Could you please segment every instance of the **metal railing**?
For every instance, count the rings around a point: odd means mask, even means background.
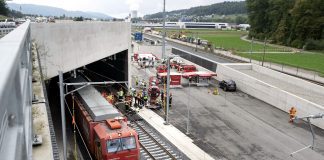
[[[20,160],[32,159],[32,116],[31,112],[32,100],[32,62],[31,51],[30,28],[30,22],[28,21],[0,39],[0,93],[0,159],[13,160],[13,159]]]

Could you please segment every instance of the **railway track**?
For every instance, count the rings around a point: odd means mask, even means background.
[[[171,147],[167,145],[165,141],[160,138],[145,122],[141,121],[132,121],[130,124],[132,128],[136,130],[139,135],[140,144],[141,148],[140,152],[141,154],[141,159],[156,160],[169,160],[182,159],[180,155],[174,151]]]

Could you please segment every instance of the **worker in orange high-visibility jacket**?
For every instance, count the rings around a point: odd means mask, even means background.
[[[289,111],[290,118],[289,122],[292,123],[293,123],[293,119],[296,117],[296,113],[297,111],[295,107],[291,107],[291,109]]]

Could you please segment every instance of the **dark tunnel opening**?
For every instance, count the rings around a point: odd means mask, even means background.
[[[118,53],[87,65],[76,69],[77,76],[82,76],[87,78],[94,82],[111,81],[128,81],[128,49]],[[51,112],[53,119],[53,123],[56,137],[59,149],[61,156],[63,153],[62,130],[61,112],[59,88],[59,79],[57,75],[51,79],[46,81],[46,88],[48,95],[49,104]],[[69,110],[65,107],[66,126],[67,146],[67,153],[68,159],[74,159],[74,135],[73,130],[72,119]],[[126,89],[126,84],[116,84],[112,85],[96,85],[96,87],[99,91],[103,90],[115,91],[122,87],[122,88]],[[90,159],[86,153],[86,149],[82,142],[81,138],[77,133],[77,142],[80,152],[85,152],[85,154],[82,154],[83,159]],[[73,71],[64,73],[63,78],[65,83],[69,83],[69,78],[73,78]],[[70,98],[68,95],[66,98],[68,105],[71,105]],[[69,92],[71,89],[69,87]],[[77,121],[77,117],[75,120]]]

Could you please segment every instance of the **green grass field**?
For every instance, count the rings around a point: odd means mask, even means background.
[[[299,53],[291,54],[283,53],[285,54],[279,53],[272,53],[270,54],[265,54],[265,61],[270,62],[271,62],[297,67],[305,69],[319,72],[323,77],[324,75],[324,54],[318,53]],[[248,53],[236,53],[239,55],[243,57],[250,58],[257,60],[262,61],[263,54],[261,53],[253,53],[252,56]]]
[[[227,50],[231,50],[237,52],[246,52],[250,51],[251,45],[249,42],[241,40],[240,37],[247,34],[247,32],[241,31],[219,31],[212,34],[205,34],[203,33],[198,36],[201,38],[207,40],[213,44],[217,47],[223,48]],[[264,45],[254,43],[252,46],[252,50],[255,51],[259,52],[263,51]],[[274,51],[278,51],[281,49],[277,48],[268,46],[266,46],[266,51],[270,52]]]
[[[240,37],[248,34],[248,32],[244,31],[227,31],[223,30],[207,29],[184,30],[172,30],[168,29],[167,31],[167,35],[169,36],[175,33],[179,33],[180,31],[187,36],[191,37],[195,37],[198,36],[199,38],[207,40],[213,44],[214,44],[214,46],[219,48],[223,48],[227,50],[231,50],[237,52],[246,52],[250,51],[251,45],[249,42],[241,40]],[[260,44],[256,44],[254,43],[252,47],[253,51],[255,51],[259,52],[263,51],[264,46]],[[269,46],[266,46],[266,50],[267,52],[282,51],[282,49]],[[157,31],[161,31],[160,29]]]

